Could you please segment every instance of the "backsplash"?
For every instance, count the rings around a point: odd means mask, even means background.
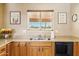
[[[15,30],[15,32],[13,36],[13,38],[18,39],[24,39],[35,38],[39,36],[40,35],[45,38],[49,38],[51,35],[51,31],[49,31],[45,30],[47,31],[43,30],[39,31],[41,30]]]

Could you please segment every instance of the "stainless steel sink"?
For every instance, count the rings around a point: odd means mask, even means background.
[[[49,38],[30,38],[30,40],[52,40]]]

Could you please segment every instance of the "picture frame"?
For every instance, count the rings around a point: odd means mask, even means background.
[[[10,24],[16,25],[21,24],[21,12],[19,11],[10,11]]]
[[[67,12],[58,12],[58,24],[67,24]]]
[[[75,22],[76,22],[78,17],[77,14],[73,14],[72,17],[72,21]]]

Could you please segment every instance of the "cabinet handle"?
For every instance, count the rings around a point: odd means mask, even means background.
[[[30,45],[30,42],[26,43],[29,45]]]
[[[19,46],[20,42],[19,44],[18,42],[18,48]]]
[[[42,51],[43,53],[43,49],[42,47]]]
[[[38,50],[40,53],[40,48]]]
[[[25,43],[25,46],[27,46],[27,43]]]

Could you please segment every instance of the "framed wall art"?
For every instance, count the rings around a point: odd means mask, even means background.
[[[58,12],[58,24],[67,24],[67,13],[65,12]]]
[[[76,22],[78,17],[77,14],[73,14],[72,17],[72,21],[75,22]]]
[[[21,12],[19,11],[10,11],[10,24],[15,24],[13,25],[21,24]]]

